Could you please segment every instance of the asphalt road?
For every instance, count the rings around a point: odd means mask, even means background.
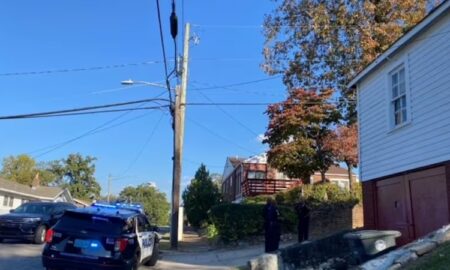
[[[4,240],[6,241],[0,244],[0,270],[44,270],[41,263],[41,252],[44,245],[37,245],[21,242]],[[186,255],[180,256],[167,256],[167,260],[163,260],[165,255],[162,257],[155,267],[147,267],[141,266],[138,270],[208,270],[221,270],[234,269],[226,266],[196,265],[193,261],[188,264],[183,262],[187,261]],[[192,254],[187,256],[192,257]]]

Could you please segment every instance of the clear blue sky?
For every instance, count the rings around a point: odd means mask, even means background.
[[[124,67],[89,71],[57,72],[47,74],[6,76],[6,73],[84,68],[162,60],[155,0],[123,1],[89,0],[43,1],[4,0],[0,5],[0,115],[6,115],[118,102],[152,97],[165,90],[148,86],[123,89],[119,82],[128,78],[153,82],[163,81],[163,64],[136,65]],[[146,112],[131,112],[114,121],[120,114],[114,114],[6,121],[0,121],[0,158],[29,152],[40,161],[60,159],[73,152],[98,157],[96,176],[105,194],[108,173],[115,177],[125,174],[126,177],[113,181],[112,193],[118,193],[124,186],[153,181],[163,192],[170,193],[172,172],[172,133],[169,116],[158,111]],[[268,0],[185,0],[184,21],[193,23],[192,33],[199,37],[201,43],[191,46],[191,58],[187,102],[275,102],[285,98],[285,91],[280,79],[222,89],[195,91],[194,88],[223,85],[268,78],[261,69],[263,40],[262,29],[257,26],[262,24],[264,15],[273,9],[274,3]],[[263,151],[265,147],[255,138],[264,132],[267,125],[264,106],[253,107],[233,106],[189,106],[187,112],[183,176],[183,186],[193,176],[201,161],[212,171],[221,173],[227,156],[249,156]],[[169,0],[161,0],[162,15],[168,58],[173,59],[173,45],[170,38],[168,19],[170,12]],[[112,128],[82,138],[43,155],[45,151],[40,149],[72,139],[102,125]],[[182,21],[181,0],[177,1],[180,26]],[[153,138],[148,139],[154,129]]]

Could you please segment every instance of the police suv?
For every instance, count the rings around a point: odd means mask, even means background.
[[[45,239],[46,243],[42,256],[43,265],[47,270],[90,269],[88,270],[107,269],[136,270],[140,264],[154,266],[158,260],[160,235],[156,232],[156,227],[151,226],[144,214],[141,206],[132,204],[102,204],[96,203],[90,207],[82,209],[67,210],[57,224],[47,231]]]

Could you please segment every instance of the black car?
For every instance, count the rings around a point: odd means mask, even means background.
[[[40,244],[44,242],[47,230],[54,225],[67,209],[74,209],[77,207],[73,204],[62,202],[29,202],[24,204],[13,210],[11,210],[9,214],[1,215],[0,218],[0,242],[4,239],[19,239],[32,241],[33,243]]]
[[[109,269],[136,270],[141,263],[151,267],[156,264],[159,254],[159,235],[156,231],[156,227],[151,226],[143,212],[140,206],[127,204],[95,204],[87,208],[66,211],[58,223],[47,232],[46,241],[42,255],[43,266],[48,270],[74,269],[105,270]]]

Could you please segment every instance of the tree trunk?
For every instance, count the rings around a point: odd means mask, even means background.
[[[349,190],[351,191],[353,190],[354,182],[353,176],[352,173],[352,165],[351,165],[347,162],[346,162],[348,174],[349,184]]]
[[[320,172],[321,174],[321,181],[322,183],[326,183],[327,182],[326,175],[326,171],[322,171]]]

